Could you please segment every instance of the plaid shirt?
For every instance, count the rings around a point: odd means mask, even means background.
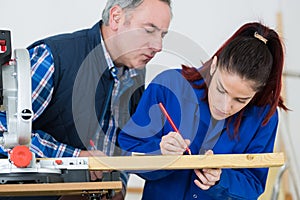
[[[133,86],[133,82],[132,78],[138,75],[136,70],[123,67],[116,68],[113,62],[106,49],[103,39],[101,37],[101,42],[105,57],[106,60],[111,73],[114,78],[115,84],[114,82],[114,87],[112,93],[111,99],[110,112],[108,116],[108,119],[104,119],[101,125],[102,129],[105,133],[104,138],[101,138],[99,133],[95,133],[95,140],[96,147],[107,155],[111,156],[114,155],[115,145],[117,137],[116,131],[117,131],[119,115],[119,104],[120,100],[119,98],[129,87]],[[125,171],[120,171],[120,182],[121,180],[123,185],[122,190],[123,196],[125,196],[125,190],[127,183],[128,179],[128,175]]]
[[[29,50],[32,70],[32,107],[34,114],[33,121],[41,115],[51,100],[53,89],[53,81],[54,63],[50,48],[44,44],[43,44]],[[36,154],[37,157],[78,157],[81,150],[57,141],[50,135],[40,130],[33,130],[31,144],[30,148],[32,152]],[[107,128],[105,139],[102,138],[104,144],[102,149],[98,149],[111,156],[114,149],[114,143],[116,140],[115,118],[119,117],[111,114],[108,120],[103,120],[108,122]],[[7,131],[6,116],[5,112],[0,112],[0,132],[4,132]],[[115,78],[115,85],[113,94],[117,96],[118,92],[117,86],[121,79],[116,77],[117,69],[115,72],[111,70],[113,75]],[[107,62],[110,68],[114,69],[113,63],[106,50],[104,45],[103,45]],[[0,154],[7,155],[8,150],[0,146]],[[130,69],[132,76],[136,74],[134,69]],[[129,78],[127,72],[126,79]],[[109,147],[106,143],[110,143]],[[101,125],[105,127],[105,124]]]
[[[101,138],[99,133],[96,133],[95,138],[95,142],[97,149],[103,151],[106,155],[110,156],[114,155],[115,146],[116,140],[116,131],[118,126],[119,112],[119,97],[125,92],[127,88],[131,87],[133,82],[132,78],[138,75],[136,70],[123,67],[116,68],[109,54],[106,49],[103,39],[101,37],[101,42],[105,57],[107,63],[111,73],[115,81],[111,99],[110,111],[109,115],[105,115],[107,118],[103,120],[101,125],[102,129],[105,133],[104,138]]]

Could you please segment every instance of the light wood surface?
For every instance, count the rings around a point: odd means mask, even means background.
[[[171,156],[155,155],[157,156],[131,156],[109,157],[88,157],[89,166],[89,170],[157,170],[162,169],[166,170],[179,169],[219,168],[253,168],[276,167],[284,165],[284,153],[280,152],[278,153],[248,154],[227,154],[205,155],[193,155]],[[104,190],[112,189],[115,190],[120,190],[123,184],[119,181],[110,181],[108,182],[88,182],[80,183],[76,182],[72,183],[59,183],[37,184],[0,184],[0,196],[8,196],[12,195],[17,196],[25,196],[32,195],[36,196],[47,195],[69,195],[89,193],[98,193]],[[55,158],[47,158],[47,160],[55,160]]]
[[[96,193],[96,194],[105,190],[111,189],[120,190],[122,189],[122,181],[110,181],[108,182],[83,182],[61,183],[53,183],[41,184],[43,183],[35,184],[4,184],[0,185],[0,196],[33,196],[54,195],[68,195],[85,194]]]
[[[284,163],[284,154],[280,152],[278,153],[248,154],[227,154],[205,155],[193,155],[171,156],[165,156],[161,155],[153,156],[136,156],[108,157],[89,157],[89,169],[92,170],[153,170],[162,169],[166,170],[177,169],[187,169],[210,168],[254,168],[273,167],[282,166]]]

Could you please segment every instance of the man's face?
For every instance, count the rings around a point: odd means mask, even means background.
[[[117,65],[124,65],[130,68],[142,68],[154,57],[156,53],[162,51],[162,39],[167,33],[171,18],[171,11],[169,6],[164,2],[157,0],[144,0],[143,3],[133,10],[122,10],[118,16],[117,11],[115,15],[111,14],[111,17],[115,17],[118,21],[114,21],[116,28],[116,35],[110,39],[113,44],[114,50],[112,57],[114,61]]]

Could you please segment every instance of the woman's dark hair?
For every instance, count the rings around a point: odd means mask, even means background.
[[[214,56],[218,57],[217,67],[228,72],[236,74],[245,79],[254,81],[256,83],[253,89],[256,93],[249,105],[264,106],[269,105],[270,109],[263,122],[263,126],[268,122],[278,107],[288,111],[286,106],[284,105],[282,97],[280,95],[282,84],[282,74],[284,62],[284,56],[283,45],[278,35],[275,31],[259,23],[255,22],[245,24],[236,31],[217,51],[200,69],[193,68],[183,65],[182,75],[188,80],[192,81],[204,79],[203,84],[194,87],[206,90],[204,99],[207,101],[208,86],[211,80],[210,71],[210,67]],[[235,119],[234,128],[234,136],[237,136],[238,131],[245,108],[238,113]],[[233,120],[233,116],[228,118],[228,123]]]

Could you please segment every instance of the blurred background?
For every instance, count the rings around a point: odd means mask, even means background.
[[[181,64],[186,64],[198,66],[213,54],[226,39],[244,23],[252,21],[258,21],[278,31],[282,36],[285,46],[286,53],[283,95],[288,106],[292,111],[285,113],[281,113],[278,134],[275,151],[285,151],[286,161],[285,168],[272,168],[270,174],[266,191],[260,199],[274,199],[273,187],[279,188],[278,199],[300,199],[300,159],[296,155],[300,150],[300,137],[299,131],[300,105],[299,101],[300,95],[300,70],[297,59],[300,42],[300,26],[297,22],[300,16],[300,0],[223,0],[173,0],[173,17],[170,28],[170,32],[165,39],[164,50],[155,57],[147,67],[147,83],[158,73],[168,68],[179,68]],[[33,42],[39,39],[56,34],[75,31],[84,28],[88,28],[95,24],[101,18],[101,14],[106,2],[105,0],[42,0],[0,0],[0,29],[7,29],[11,31],[12,37],[12,49],[25,48]]]

